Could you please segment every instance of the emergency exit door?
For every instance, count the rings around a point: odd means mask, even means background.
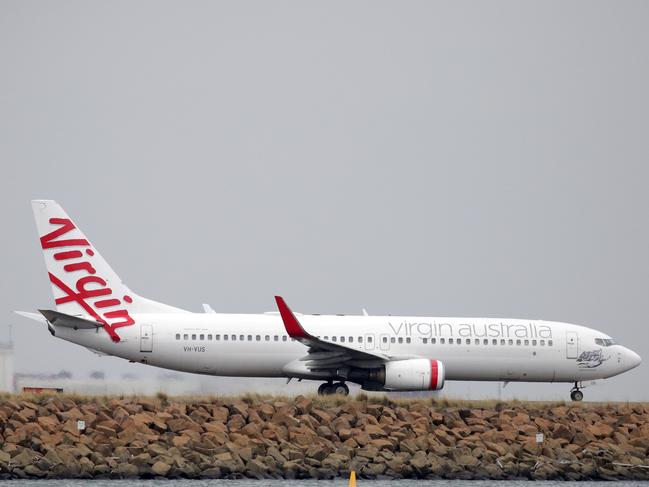
[[[578,355],[578,336],[577,332],[566,332],[566,351],[568,359],[577,359]]]
[[[143,324],[141,325],[140,344],[140,352],[152,352],[152,325]]]

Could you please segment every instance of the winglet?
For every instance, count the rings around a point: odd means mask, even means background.
[[[298,340],[311,338],[309,334],[304,329],[281,296],[274,296],[287,333],[290,337]]]

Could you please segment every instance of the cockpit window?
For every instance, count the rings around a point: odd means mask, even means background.
[[[610,339],[596,338],[595,341],[596,344],[604,347],[608,347],[614,345],[615,343],[616,342],[612,339]]]

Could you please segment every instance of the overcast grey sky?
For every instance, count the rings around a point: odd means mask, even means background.
[[[274,309],[273,294],[282,293],[293,308],[305,312],[358,313],[363,306],[373,314],[518,317],[576,322],[607,332],[645,357],[642,367],[586,391],[586,399],[649,399],[645,385],[649,356],[649,193],[649,3],[645,1],[342,2],[80,1],[41,2],[0,0],[0,162],[2,169],[2,333],[13,323],[17,371],[72,369],[82,376],[94,369],[143,372],[146,367],[101,357],[50,336],[44,328],[11,314],[12,310],[53,306],[29,204],[30,198],[58,199],[129,286],[142,295],[197,311],[205,301],[220,312],[260,312]],[[510,385],[505,392],[511,397],[567,398],[569,385]],[[448,394],[472,398],[495,394],[495,384],[448,383]]]

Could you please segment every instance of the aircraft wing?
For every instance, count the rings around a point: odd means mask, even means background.
[[[292,338],[309,347],[307,355],[299,360],[305,363],[306,369],[314,370],[337,369],[347,367],[374,368],[394,358],[375,351],[358,350],[340,343],[334,343],[323,340],[308,333],[302,326],[281,296],[275,296],[277,305],[287,333]]]

